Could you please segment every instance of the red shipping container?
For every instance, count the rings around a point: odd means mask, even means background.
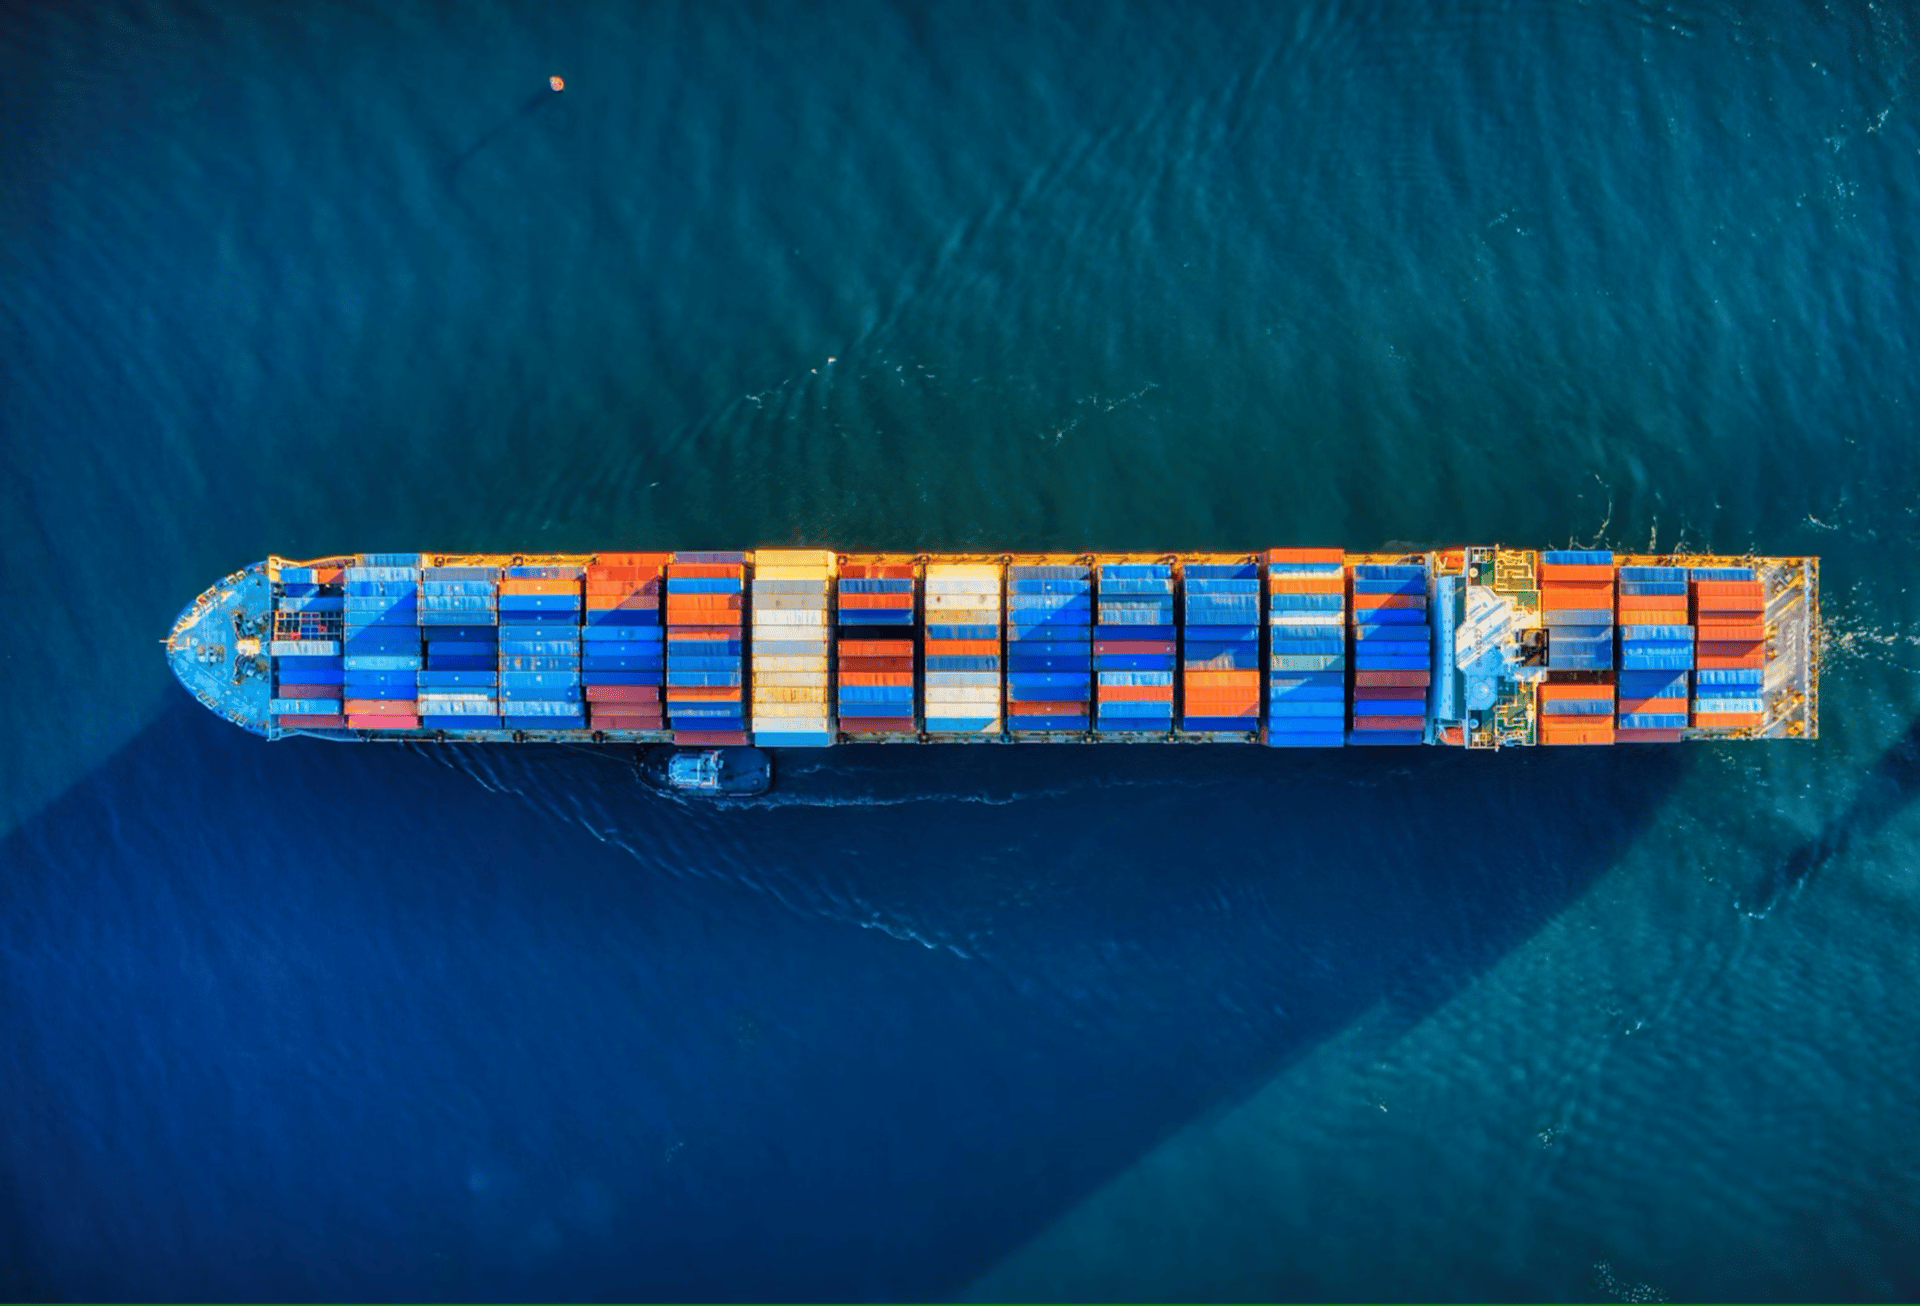
[[[345,713],[350,716],[399,716],[410,717],[416,715],[417,703],[413,700],[372,700],[368,699],[354,700],[348,699],[343,704]]]
[[[842,717],[840,721],[840,728],[847,733],[912,733],[914,729],[912,718],[908,717],[893,718],[863,717],[858,718]]]
[[[907,673],[910,683],[914,660],[910,657],[843,657],[838,661],[843,680],[850,674],[883,673]],[[871,683],[902,683],[895,679]]]
[[[662,715],[643,716],[612,714],[604,714],[596,712],[591,717],[590,724],[592,728],[612,730],[661,730],[665,728]]]
[[[348,724],[348,717],[338,714],[283,714],[274,718],[276,724],[283,728],[346,728]]]
[[[1674,743],[1681,742],[1683,735],[1682,730],[1620,729],[1615,732],[1615,743]]]
[[[743,695],[739,686],[669,686],[666,690],[666,701],[687,703],[707,701],[720,702],[739,701]]]
[[[673,742],[677,744],[706,746],[745,745],[751,742],[748,733],[743,731],[709,731],[685,729],[676,729],[673,733]]]
[[[584,686],[586,700],[591,703],[602,702],[627,703],[656,703],[660,701],[661,687],[641,685],[591,685]]]
[[[1356,685],[1352,692],[1353,700],[1383,700],[1406,699],[1414,697],[1425,698],[1425,687],[1394,687],[1367,685]]]
[[[1175,641],[1133,640],[1117,640],[1096,640],[1093,644],[1093,652],[1098,655],[1173,655],[1176,651]]]
[[[1354,673],[1355,686],[1382,686],[1412,688],[1427,686],[1430,682],[1430,673],[1423,671],[1397,671],[1359,670]]]
[[[297,684],[279,686],[273,693],[273,697],[295,699],[303,698],[326,699],[336,699],[341,697],[343,687],[336,685],[313,685]]]
[[[1425,716],[1355,716],[1353,720],[1353,728],[1357,730],[1367,729],[1376,730],[1424,731],[1426,723]]]
[[[1068,715],[1085,714],[1088,709],[1088,703],[1077,701],[1018,701],[1007,704],[1009,715]]]
[[[839,641],[838,648],[843,658],[854,657],[872,657],[891,658],[912,656],[913,645],[910,640],[849,640]]]

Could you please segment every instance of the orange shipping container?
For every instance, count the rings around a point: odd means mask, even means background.
[[[717,701],[738,701],[742,696],[741,688],[736,686],[669,686],[666,690],[667,702]]]
[[[660,569],[641,566],[607,565],[590,565],[585,570],[586,578],[589,583],[631,582],[655,579],[660,575]]]
[[[1751,653],[1739,655],[1700,654],[1696,656],[1696,666],[1703,670],[1760,668],[1765,666],[1764,653],[1756,651]]]
[[[711,639],[740,639],[742,627],[737,622],[723,625],[709,622],[701,625],[673,625],[666,632],[667,640],[690,639],[702,640]]]
[[[1599,582],[1612,585],[1615,567],[1609,564],[1569,564],[1541,563],[1538,569],[1538,576],[1542,582]]]
[[[1738,713],[1695,713],[1693,719],[1694,726],[1701,728],[1739,728],[1756,727],[1762,725],[1764,720],[1763,714]]]
[[[541,578],[509,578],[500,582],[500,592],[504,594],[575,594],[581,591],[581,581],[573,579]]]
[[[417,705],[414,700],[361,699],[357,700],[345,700],[343,705],[345,713],[350,716],[379,716],[383,715],[410,716],[415,714]]]
[[[1099,701],[1138,701],[1171,702],[1173,694],[1172,685],[1104,685],[1098,687]]]
[[[1368,610],[1383,608],[1414,608],[1426,606],[1425,595],[1399,594],[1354,594],[1353,605],[1356,620],[1365,620],[1360,614]]]
[[[1697,640],[1701,643],[1757,643],[1765,639],[1765,624],[1721,621],[1709,621],[1703,617],[1697,626]]]
[[[411,730],[420,728],[420,722],[417,716],[384,715],[380,716],[358,716],[348,715],[347,727],[355,729],[394,730]]]
[[[1746,581],[1704,581],[1693,581],[1693,588],[1697,597],[1740,596],[1763,600],[1764,595],[1763,584],[1758,580]]]
[[[1345,550],[1337,548],[1274,548],[1267,551],[1266,560],[1270,563],[1343,563],[1345,559]]]
[[[1269,575],[1269,588],[1272,593],[1343,594],[1346,589],[1345,576],[1303,576],[1282,573]]]
[[[913,607],[914,599],[911,593],[840,593],[838,600],[839,607],[849,609],[907,609]]]
[[[1547,745],[1610,745],[1615,742],[1615,732],[1611,724],[1567,724],[1543,718],[1540,722],[1538,742]]]
[[[1558,684],[1550,683],[1539,686],[1539,697],[1544,701],[1555,701],[1601,699],[1611,700],[1614,695],[1613,686],[1603,684]]]
[[[838,678],[841,685],[863,686],[882,685],[896,686],[913,684],[913,677],[911,669],[888,671],[849,671],[843,667]]]
[[[1190,690],[1196,687],[1214,687],[1251,688],[1257,690],[1264,673],[1257,670],[1189,670],[1185,672],[1186,682]]]
[[[612,552],[595,555],[599,563],[608,566],[621,566],[657,569],[671,562],[673,554],[658,552]]]
[[[1000,646],[998,640],[950,640],[928,639],[926,643],[926,656],[994,656],[999,654]]]
[[[680,578],[744,578],[744,568],[739,564],[719,564],[676,563],[668,565],[668,576]]]

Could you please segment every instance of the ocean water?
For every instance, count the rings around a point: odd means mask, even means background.
[[[945,1298],[1908,1299],[1920,1293],[1920,639],[1915,585],[1920,148],[1912,9],[1880,3],[720,4],[262,4],[0,4],[0,601],[11,690],[0,776],[0,1297],[104,1299]],[[769,803],[717,810],[651,796],[616,752],[261,744],[199,710],[172,684],[155,641],[209,579],[269,551],[643,547],[1216,548],[1467,540],[1821,554],[1826,612],[1821,740],[1811,745],[1309,756],[1242,748],[854,749],[785,757]]]

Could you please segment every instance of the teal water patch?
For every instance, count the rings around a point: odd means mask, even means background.
[[[1896,1031],[1912,819],[1895,745],[1920,709],[1914,556],[1913,164],[1908,17],[1884,6],[1834,15],[1710,4],[1515,11],[1478,5],[1034,9],[410,6],[297,14],[150,3],[102,11],[41,7],[0,18],[1,549],[14,715],[0,752],[9,937],[1,978],[31,1032],[0,1119],[22,1296],[927,1296],[1001,1282],[1113,1285],[1146,1263],[1119,1240],[1033,1242],[1121,1192],[1189,1127],[1315,1084],[1375,1084],[1339,1053],[1388,1015],[1392,1092],[1445,1128],[1379,1135],[1337,1087],[1310,1102],[1315,1129],[1234,1135],[1241,1160],[1185,1167],[1167,1202],[1342,1159],[1336,1200],[1260,1207],[1290,1269],[1229,1227],[1155,1263],[1157,1292],[1708,1296],[1782,1293],[1911,1297],[1911,1130],[1885,1090],[1918,1070]],[[1821,740],[1815,747],[1296,762],[1215,752],[847,750],[793,764],[760,814],[664,810],[624,788],[618,760],[478,754],[484,765],[227,738],[170,686],[158,642],[174,612],[215,577],[272,551],[837,545],[845,548],[1152,549],[1465,541],[1821,553],[1828,618]],[[1402,1278],[1356,1272],[1381,1245],[1357,1211],[1416,1232]],[[1818,1101],[1861,1103],[1857,1121],[1808,1125]],[[1576,1238],[1568,1193],[1598,1212]]]

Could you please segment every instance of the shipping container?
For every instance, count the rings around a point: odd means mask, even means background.
[[[1339,549],[1290,548],[1268,550],[1265,556],[1268,636],[1266,744],[1276,747],[1339,747],[1346,743],[1348,658],[1347,570],[1345,552]]]
[[[1428,737],[1426,706],[1433,673],[1432,588],[1433,556],[1425,554],[1359,555],[1347,559],[1350,592],[1347,632],[1351,635],[1354,694],[1350,707],[1348,743],[1359,745],[1425,742]],[[1405,698],[1381,700],[1361,693],[1361,689],[1403,691]],[[1394,713],[1383,713],[1369,704],[1394,701],[1402,706]]]

